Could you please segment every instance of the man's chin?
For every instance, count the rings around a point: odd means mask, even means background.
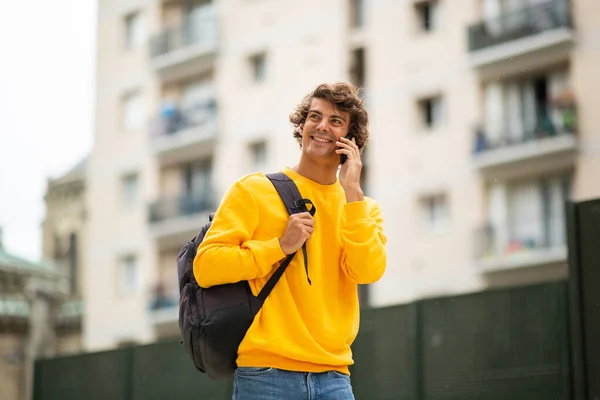
[[[319,153],[315,153],[309,152],[307,155],[309,158],[321,164],[325,164],[329,165],[329,164],[337,166],[339,163],[339,159],[340,161],[339,155],[335,153],[325,153],[327,154]]]

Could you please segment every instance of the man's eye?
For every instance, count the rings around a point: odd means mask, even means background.
[[[334,125],[340,125],[341,123],[341,121],[339,120],[334,120],[332,121]]]
[[[312,119],[317,119],[318,117],[318,115],[316,114],[311,114],[310,117]]]

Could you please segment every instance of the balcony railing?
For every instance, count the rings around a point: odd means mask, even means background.
[[[30,308],[28,301],[22,296],[8,297],[0,297],[0,316],[27,318],[29,316]]]
[[[149,220],[151,223],[155,223],[163,221],[167,219],[180,217],[208,211],[212,210],[214,207],[214,201],[208,196],[204,194],[190,194],[168,199],[162,199],[150,205],[149,210]]]
[[[559,28],[567,28],[572,27],[572,20],[570,10],[570,6],[568,0],[552,0],[547,2],[532,6],[527,7],[513,12],[503,14],[496,18],[478,23],[469,27],[468,31],[469,43],[469,51],[475,51],[530,36],[543,32]]]
[[[150,44],[152,57],[160,56],[185,47],[197,45],[214,46],[217,42],[217,20],[206,18],[198,24],[185,23],[175,28],[167,29],[152,39]]]
[[[498,266],[505,264],[546,262],[553,261],[554,251],[562,257],[566,242],[564,230],[565,226],[564,217],[552,217],[551,218],[510,224],[488,224],[475,232],[474,241],[475,260]]]
[[[150,133],[152,137],[160,137],[169,135],[173,135],[191,128],[200,127],[212,127],[216,125],[217,121],[217,108],[215,99],[211,99],[204,102],[199,102],[192,106],[185,108],[172,104],[165,104],[162,108],[160,116],[153,122]]]
[[[476,129],[473,146],[473,152],[477,155],[489,151],[505,148],[543,139],[571,135],[575,135],[577,126],[576,110],[574,106],[552,109],[546,117],[530,121],[524,120],[516,121],[517,123],[506,122],[490,125]]]
[[[0,299],[0,317],[3,316],[28,318],[30,313],[30,305],[28,300],[22,296],[2,296]],[[60,304],[58,311],[58,317],[62,319],[65,318],[80,318],[84,311],[83,301],[79,299],[75,299],[66,301]]]

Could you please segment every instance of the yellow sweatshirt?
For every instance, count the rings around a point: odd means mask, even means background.
[[[381,210],[374,200],[367,198],[363,201],[346,203],[345,194],[339,182],[331,185],[321,185],[298,174],[288,167],[281,171],[294,180],[303,198],[309,198],[316,207],[314,234],[307,242],[308,266],[312,286],[308,282],[301,248],[297,253],[284,274],[266,300],[238,349],[237,366],[270,367],[301,372],[319,372],[335,370],[349,375],[348,367],[353,363],[350,347],[357,335],[359,324],[359,310],[357,284],[373,283],[382,276],[386,267],[385,237],[383,232]],[[254,295],[258,294],[276,268],[285,257],[277,239],[283,235],[289,216],[282,201],[271,182],[260,172],[241,178],[229,188],[216,212],[212,225],[199,247],[194,263],[194,274],[199,285],[205,287],[248,280]]]

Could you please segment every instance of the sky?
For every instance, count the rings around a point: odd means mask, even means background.
[[[67,171],[89,152],[92,144],[95,67],[96,0],[34,0],[30,1],[0,1],[0,224],[5,251],[36,261],[41,258],[41,225],[45,216],[44,196],[48,177],[58,177]]]

